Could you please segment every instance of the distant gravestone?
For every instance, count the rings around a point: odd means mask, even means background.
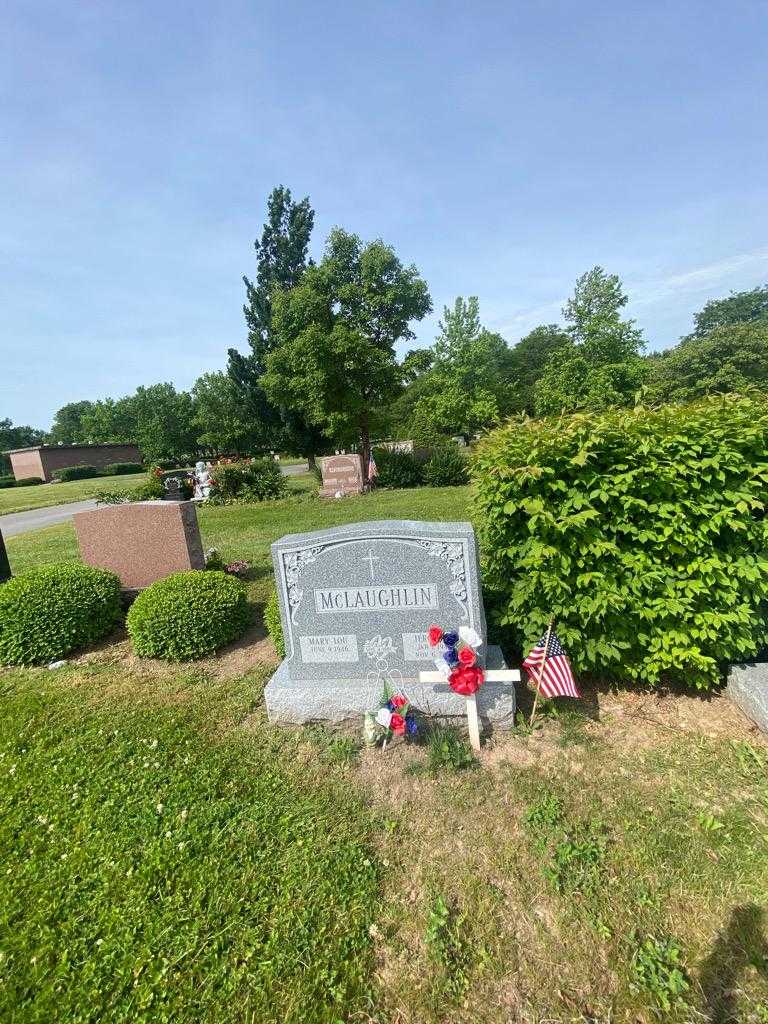
[[[194,505],[189,501],[157,501],[122,504],[76,513],[73,518],[82,558],[88,564],[109,569],[118,575],[125,590],[138,590],[175,572],[205,568],[205,562]]]
[[[364,486],[364,482],[361,456],[354,454],[340,454],[321,459],[322,487],[319,493],[321,497],[332,497],[337,495],[358,494],[362,492]]]
[[[764,733],[768,734],[768,662],[755,662],[757,663],[737,664],[732,666],[728,678],[726,694]]]
[[[379,521],[284,537],[271,546],[287,656],[264,690],[268,714],[272,721],[300,722],[356,718],[377,707],[384,687],[404,691],[415,706],[428,714],[463,719],[466,710],[465,699],[453,693],[447,683],[421,684],[418,673],[436,667],[425,635],[433,623],[449,628],[471,627],[486,641],[486,625],[481,593],[475,536],[470,524],[411,521]],[[515,705],[514,688],[486,682],[477,695],[481,717],[500,725],[513,725]],[[500,649],[483,647],[478,652],[491,668],[504,668]]]
[[[163,482],[164,492],[164,500],[169,501],[174,501],[179,502],[185,500],[183,492],[183,481],[178,477],[174,476],[166,478]]]
[[[0,532],[0,583],[7,581],[12,575],[3,537],[1,530]]]

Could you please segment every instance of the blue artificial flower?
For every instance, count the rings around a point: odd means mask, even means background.
[[[449,648],[455,648],[459,641],[459,636],[457,632],[453,631],[444,633],[443,638],[443,643]]]
[[[417,722],[414,716],[408,715],[406,718],[406,726],[407,730],[410,735],[415,735],[418,731],[418,727]]]
[[[444,656],[447,663],[451,666],[458,664],[459,660],[457,650],[453,647],[447,649]]]
[[[387,704],[387,708],[392,712],[396,711],[393,703],[391,699]]]

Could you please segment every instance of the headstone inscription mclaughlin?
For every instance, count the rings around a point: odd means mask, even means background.
[[[0,532],[0,583],[7,581],[12,575],[3,537],[1,530]]]
[[[319,493],[321,497],[333,497],[337,495],[358,494],[362,492],[364,484],[361,457],[356,454],[340,454],[321,459],[322,487]]]
[[[299,722],[361,718],[365,711],[377,708],[384,688],[403,691],[422,713],[463,720],[466,710],[464,698],[453,693],[447,683],[419,683],[419,672],[434,668],[434,655],[425,638],[430,625],[437,623],[447,628],[472,627],[484,640],[479,653],[489,668],[504,668],[500,648],[488,648],[475,536],[470,523],[398,521],[364,522],[327,530],[286,536],[271,546],[287,655],[264,691],[271,721]],[[513,725],[515,705],[514,686],[486,683],[477,695],[481,718],[498,726]]]

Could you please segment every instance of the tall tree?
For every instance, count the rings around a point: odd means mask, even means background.
[[[701,338],[714,329],[743,323],[768,322],[768,284],[747,291],[733,292],[727,297],[709,301],[700,312],[694,314],[695,328],[691,338]]]
[[[260,447],[261,438],[255,435],[252,423],[245,414],[234,383],[227,373],[215,372],[202,375],[195,383],[192,389],[194,408],[193,420],[199,445],[213,454],[251,454]]]
[[[752,388],[768,389],[768,318],[763,322],[756,320],[716,327],[701,338],[694,336],[685,340],[675,348],[664,353],[650,364],[649,380],[644,391],[644,401],[666,402],[675,401],[689,401],[707,394],[740,391]]]
[[[628,300],[617,275],[609,275],[597,265],[577,280],[573,296],[562,310],[572,344],[552,356],[535,387],[535,410],[540,415],[580,409],[599,409],[631,403],[649,370],[639,354],[644,346],[641,332],[632,320],[622,319],[621,313]]]
[[[295,288],[309,263],[308,248],[314,221],[314,214],[307,196],[299,202],[293,201],[290,189],[279,185],[270,194],[267,206],[267,220],[263,227],[261,239],[254,242],[257,258],[257,270],[255,282],[243,276],[247,300],[243,307],[248,333],[249,352],[244,355],[234,349],[229,349],[228,371],[248,415],[261,434],[263,447],[296,447],[300,445],[312,464],[322,442],[322,434],[294,415],[289,415],[283,407],[268,400],[261,383],[266,367],[267,356],[274,346],[272,314],[274,292]]]
[[[83,417],[92,411],[94,402],[83,400],[66,404],[56,412],[48,438],[51,443],[73,444],[86,442],[87,438],[83,428]]]
[[[404,267],[392,248],[377,240],[364,246],[357,236],[338,228],[330,234],[321,264],[307,268],[298,285],[290,290],[273,292],[273,326],[278,342],[267,357],[267,372],[261,380],[266,394],[275,405],[282,404],[304,416],[310,422],[338,437],[357,436],[366,472],[369,463],[371,416],[376,407],[388,403],[400,390],[402,374],[394,353],[395,343],[415,337],[409,324],[424,317],[432,308],[427,286],[414,266]]]
[[[571,346],[571,338],[562,327],[556,324],[536,326],[511,349],[510,359],[518,385],[519,400],[517,411],[534,412],[534,391],[536,383],[542,376],[547,365],[555,354]]]

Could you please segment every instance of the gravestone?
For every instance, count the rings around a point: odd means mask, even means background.
[[[185,500],[182,488],[183,484],[181,478],[174,476],[166,478],[163,482],[164,492],[164,500],[169,501],[174,501],[179,502]]]
[[[3,537],[1,530],[0,532],[0,583],[7,581],[12,575]]]
[[[321,460],[322,487],[319,493],[321,497],[332,497],[337,495],[358,494],[363,491],[364,482],[361,456],[354,454],[344,454],[327,457]]]
[[[141,590],[156,580],[176,572],[205,568],[205,562],[194,504],[190,501],[168,501],[158,500],[116,505],[75,513],[73,519],[83,561],[88,564],[109,569],[119,576],[124,590]]]
[[[466,700],[452,692],[447,682],[427,684],[418,682],[421,670],[435,670],[434,654],[425,637],[432,623],[450,630],[465,626],[475,630],[484,642],[478,653],[488,668],[505,668],[499,647],[486,647],[486,631],[475,536],[470,523],[438,523],[415,521],[373,521],[304,534],[287,535],[271,546],[286,652],[286,657],[264,690],[267,709],[271,721],[297,722],[355,719],[378,707],[384,687],[404,692],[423,713],[464,721]],[[514,725],[515,697],[513,685],[486,682],[477,694],[480,718],[499,727]]]
[[[728,678],[726,694],[764,733],[768,734],[768,663],[762,662],[732,665]]]

